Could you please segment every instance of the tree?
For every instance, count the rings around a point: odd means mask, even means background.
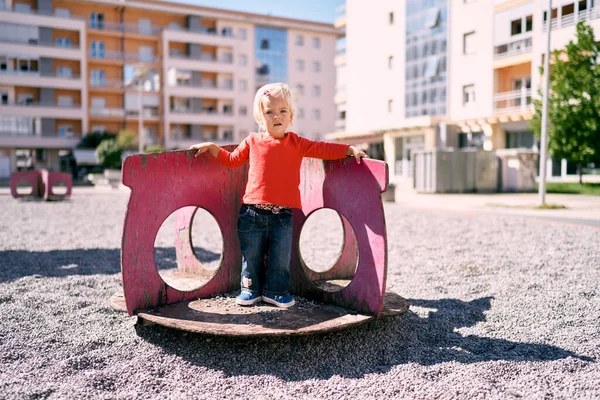
[[[595,41],[593,29],[583,22],[578,22],[576,29],[576,42],[570,41],[563,51],[555,50],[552,55],[551,61],[550,90],[548,101],[548,152],[555,159],[565,159],[577,163],[578,167],[580,185],[582,181],[582,170],[583,166],[598,159],[600,155],[600,69],[599,65],[600,45]],[[535,113],[531,122],[531,127],[539,138],[541,134],[542,102],[541,95],[539,99],[534,100]],[[539,73],[544,74],[543,67]]]
[[[123,149],[117,142],[116,139],[106,139],[101,142],[96,149],[96,155],[99,161],[104,167],[111,168],[119,168],[121,165],[121,157]]]
[[[81,140],[76,147],[82,149],[96,149],[97,147],[103,140],[115,138],[115,134],[107,132],[93,132],[87,134],[83,136]]]
[[[138,147],[138,140],[136,135],[130,131],[124,129],[119,132],[116,138],[118,145],[124,150],[136,150]]]

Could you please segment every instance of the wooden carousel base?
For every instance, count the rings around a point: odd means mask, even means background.
[[[225,295],[206,299],[201,299],[162,306],[157,309],[137,313],[138,324],[145,325],[159,324],[171,328],[198,333],[229,336],[280,336],[305,335],[335,331],[375,321],[375,317],[354,312],[340,307],[314,302],[296,296],[296,305],[288,309],[284,309],[262,303],[247,307],[236,306],[234,295]],[[405,299],[392,292],[386,292],[382,317],[389,317],[401,314],[407,311],[409,306]],[[126,311],[125,302],[122,292],[117,292],[109,300],[111,307],[116,310]]]

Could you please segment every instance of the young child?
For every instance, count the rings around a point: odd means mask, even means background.
[[[301,208],[300,189],[300,169],[303,156],[331,160],[353,156],[359,164],[362,157],[368,156],[362,151],[350,145],[312,141],[287,130],[294,120],[294,110],[292,96],[288,86],[282,83],[273,83],[261,87],[255,95],[253,115],[259,127],[259,132],[253,132],[231,153],[210,142],[193,145],[190,149],[197,149],[195,157],[207,151],[221,164],[230,168],[238,167],[249,160],[248,180],[238,218],[237,228],[243,257],[241,280],[241,293],[236,299],[236,304],[246,306],[261,301],[281,307],[291,307],[296,303],[288,291],[290,276],[290,262],[292,246],[292,208]],[[267,260],[266,271],[263,271],[265,254]]]

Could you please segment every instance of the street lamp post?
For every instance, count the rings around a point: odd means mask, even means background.
[[[547,13],[547,28],[546,55],[544,61],[544,87],[542,103],[542,113],[539,168],[540,170],[539,179],[539,206],[545,206],[546,182],[546,168],[547,164],[546,160],[547,156],[548,118],[548,110],[550,83],[550,63],[551,41],[552,17],[552,0],[549,0],[549,10]]]

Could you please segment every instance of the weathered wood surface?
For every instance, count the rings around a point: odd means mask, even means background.
[[[241,255],[236,231],[238,211],[246,182],[247,165],[232,170],[221,166],[207,153],[197,158],[193,158],[193,151],[177,151],[147,155],[137,155],[126,158],[123,169],[123,183],[132,189],[124,226],[122,248],[122,270],[127,309],[130,314],[143,310],[182,301],[209,297],[238,289],[241,266]],[[386,233],[381,193],[388,189],[388,172],[386,163],[375,160],[364,160],[360,165],[349,158],[335,161],[304,159],[301,172],[301,190],[303,210],[294,210],[294,243],[292,261],[292,293],[378,317],[382,311],[387,263]],[[302,226],[311,213],[324,207],[336,210],[342,218],[345,241],[340,257],[329,270],[319,274],[310,271],[301,260],[298,243]],[[157,271],[153,257],[154,240],[163,220],[178,209],[176,240],[177,261],[180,272],[208,277],[209,281],[204,286],[187,292],[177,290],[164,283]],[[193,254],[190,231],[196,207],[202,207],[212,214],[222,231],[224,247],[221,267],[216,271],[206,270]],[[348,278],[355,276],[348,286],[335,292],[324,292],[311,280]]]
[[[297,305],[289,309],[281,309],[261,303],[250,307],[242,307],[234,305],[234,296],[230,295],[184,302],[168,305],[138,313],[138,322],[144,325],[157,324],[176,329],[198,333],[228,336],[274,336],[305,335],[340,330],[375,320],[374,315],[359,314],[340,307],[314,302],[298,298]],[[386,292],[382,317],[392,317],[406,312],[410,306],[406,300],[392,292]],[[110,306],[117,311],[126,311],[125,299],[121,290],[110,297]]]
[[[176,151],[126,157],[123,167],[123,184],[131,188],[131,192],[125,219],[122,239],[121,260],[123,283],[128,313],[132,314],[137,311],[182,301],[208,297],[229,292],[239,287],[241,268],[241,254],[237,232],[237,216],[247,177],[247,164],[239,168],[229,169],[223,167],[208,153],[196,158],[193,151]],[[211,280],[198,289],[186,292],[177,290],[166,284],[160,276],[156,267],[153,253],[154,241],[162,223],[170,214],[179,209],[202,207],[212,214],[220,228],[223,236],[223,254],[222,267],[218,269]],[[188,235],[186,243],[191,247]],[[231,146],[227,149],[232,150],[236,146]]]
[[[291,270],[292,276],[291,283],[292,291],[308,298],[369,314],[379,317],[383,306],[387,269],[387,236],[381,194],[388,189],[388,165],[381,161],[366,159],[359,165],[351,158],[334,161],[325,161],[314,159],[305,159],[302,165],[301,176],[301,192],[303,208],[294,213],[294,233]],[[323,207],[334,209],[343,217],[345,232],[345,240],[343,254],[331,270],[344,272],[338,278],[347,278],[348,269],[356,265],[354,245],[358,246],[358,263],[354,276],[348,285],[339,291],[326,291],[310,280],[306,273],[307,267],[300,256],[299,239],[302,226],[311,213]]]
[[[11,174],[10,184],[12,197],[17,198],[42,198],[45,200],[63,200],[71,196],[72,190],[72,178],[70,174],[50,171],[44,169],[28,171],[16,172]],[[17,189],[18,185],[23,182],[28,183],[32,189],[31,193],[27,194],[18,194]],[[55,194],[52,187],[59,183],[63,183],[67,189],[65,194]]]

